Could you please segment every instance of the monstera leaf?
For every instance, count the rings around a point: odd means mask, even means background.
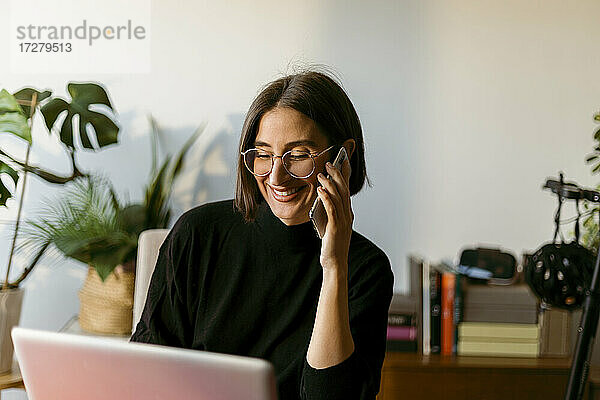
[[[101,86],[91,83],[69,83],[67,88],[72,99],[71,104],[60,98],[54,98],[45,103],[41,108],[47,128],[51,131],[53,127],[60,132],[60,139],[69,149],[74,149],[73,118],[78,115],[79,122],[75,130],[80,138],[83,147],[89,149],[95,149],[89,136],[90,131],[94,133],[99,147],[103,147],[112,144],[117,143],[119,128],[108,115],[91,109],[90,106],[104,105],[113,111],[112,106],[105,91]],[[59,115],[65,112],[67,113],[66,118],[61,122],[57,121]]]
[[[14,97],[18,100],[32,101],[34,93],[37,94],[36,101],[38,104],[47,98],[51,96],[52,92],[47,90],[42,92],[32,88],[25,88],[14,93]],[[21,106],[24,112],[25,116],[29,117],[31,114],[31,108],[29,105],[25,105],[21,104]]]
[[[3,175],[7,176],[12,179],[16,187],[18,179],[18,175],[17,171],[16,171],[6,164],[0,161],[0,206],[5,206],[8,199],[12,197],[12,195],[8,189],[5,186],[1,179]]]
[[[27,122],[27,116],[17,102],[14,96],[4,89],[0,93],[0,134],[7,132],[15,135],[31,143],[31,134],[29,126]]]
[[[23,110],[19,105],[15,97],[5,90],[0,91],[0,135],[8,133],[12,134],[31,143],[31,135],[30,128],[27,121],[27,117]],[[12,195],[2,180],[2,176],[7,176],[14,182],[15,186],[18,180],[18,173],[7,164],[0,160],[0,206],[5,206],[7,201]]]

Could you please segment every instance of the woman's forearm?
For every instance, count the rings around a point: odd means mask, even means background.
[[[323,369],[339,364],[352,355],[354,348],[354,342],[351,334],[349,321],[348,300],[347,266],[337,268],[323,268],[323,278],[313,330],[307,354],[308,365],[316,369]]]

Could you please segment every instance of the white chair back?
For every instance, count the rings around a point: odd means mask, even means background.
[[[136,267],[135,286],[133,310],[133,333],[135,330],[136,326],[140,319],[146,300],[147,293],[152,275],[156,264],[160,247],[164,241],[170,229],[151,229],[143,232],[139,235]]]

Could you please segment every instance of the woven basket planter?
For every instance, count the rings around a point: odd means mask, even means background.
[[[103,282],[93,267],[89,267],[87,277],[82,288],[79,293],[80,303],[79,323],[83,330],[93,333],[120,335],[131,334],[132,325],[132,317],[135,276],[133,272],[128,272],[120,266]]]
[[[11,370],[13,362],[13,353],[14,349],[11,335],[11,331],[13,327],[18,325],[20,319],[23,297],[23,289],[8,289],[0,291],[0,374],[8,373]]]

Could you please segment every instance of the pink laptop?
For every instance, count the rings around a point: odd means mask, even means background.
[[[129,343],[119,340],[17,328],[12,331],[16,357],[19,363],[29,400],[101,400],[165,399],[198,400],[277,400],[273,366],[266,361],[258,359],[145,344]]]

